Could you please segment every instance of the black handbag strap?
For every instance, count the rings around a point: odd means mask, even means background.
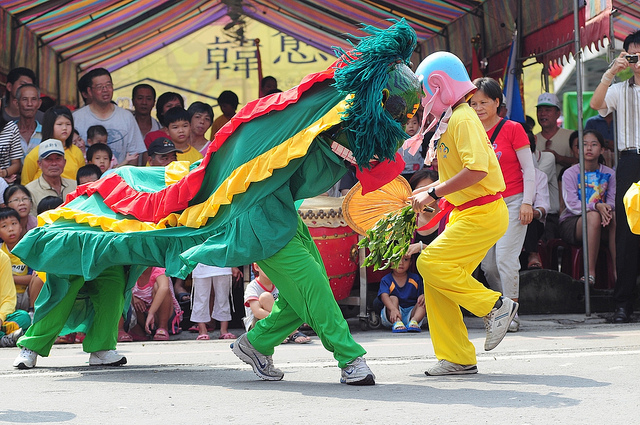
[[[503,117],[497,126],[490,139],[491,144],[493,144],[496,138],[502,127],[505,123],[507,120],[504,118]]]

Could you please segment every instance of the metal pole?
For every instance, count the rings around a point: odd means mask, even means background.
[[[580,0],[574,0],[574,32],[576,72],[578,135],[579,145],[580,184],[581,192],[582,234],[584,286],[585,292],[585,315],[590,317],[591,313],[590,301],[589,272],[587,216],[585,189],[585,166],[583,136],[583,87],[582,64],[582,58],[580,41],[579,10],[579,6]]]
[[[607,62],[610,63],[615,59],[615,41],[614,22],[614,18],[616,10],[611,10],[609,17],[610,30],[609,33],[609,43],[607,49]],[[613,125],[614,147],[614,170],[617,170],[619,156],[618,139],[618,134],[617,113],[614,109],[613,116]],[[615,263],[615,258],[613,260]]]

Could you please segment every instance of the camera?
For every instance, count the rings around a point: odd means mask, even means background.
[[[639,56],[636,54],[632,55],[625,55],[625,57],[628,63],[638,63]]]

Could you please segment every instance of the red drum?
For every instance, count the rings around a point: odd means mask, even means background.
[[[340,300],[349,296],[355,280],[358,267],[358,234],[349,227],[342,215],[342,197],[319,196],[314,198],[307,199],[303,202],[298,211],[304,222],[308,227],[311,235],[321,255],[335,299]]]

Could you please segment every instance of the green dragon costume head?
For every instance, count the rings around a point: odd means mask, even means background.
[[[359,44],[351,51],[335,48],[340,57],[334,77],[334,87],[348,97],[343,125],[349,145],[360,168],[369,168],[372,160],[394,160],[397,150],[408,136],[403,129],[404,124],[414,115],[418,108],[422,91],[421,84],[408,66],[412,53],[418,40],[415,33],[403,18],[385,31],[368,25],[362,29],[371,36],[361,38]]]

